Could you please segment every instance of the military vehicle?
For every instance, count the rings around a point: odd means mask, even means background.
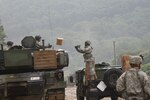
[[[104,63],[104,62],[100,64],[95,64],[95,68],[97,76],[97,80],[89,81],[89,83],[87,86],[85,83],[85,69],[80,70],[76,71],[76,84],[77,88],[76,90],[77,100],[84,100],[85,97],[86,99],[87,100],[99,100],[105,97],[111,97],[111,100],[118,100],[117,98],[120,96],[119,93],[116,92],[116,82],[119,77],[122,73],[121,66],[116,66],[118,65],[112,66],[111,67],[108,63]],[[99,89],[97,85],[102,83],[99,82],[101,82],[105,84],[104,86],[103,85],[101,86],[106,87],[103,89]]]
[[[3,50],[3,45],[1,45],[0,56],[0,100],[65,100],[65,91],[66,83],[64,80],[64,75],[63,68],[68,66],[69,62],[68,54],[66,51],[62,50],[54,50],[49,48],[45,49],[44,46],[44,42],[43,45],[43,49],[39,49],[41,50],[35,48],[35,39],[31,36],[26,36],[22,41],[22,46],[14,46],[8,50]]]

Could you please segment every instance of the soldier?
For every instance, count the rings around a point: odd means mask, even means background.
[[[35,46],[37,46],[35,47],[39,49],[43,47],[40,43],[41,41],[41,36],[37,35],[35,37],[36,42]]]
[[[117,81],[117,83],[116,87],[117,91],[122,93],[122,97],[126,100],[148,100],[148,98],[146,98],[146,94],[149,98],[150,94],[150,83],[148,79],[148,77],[146,73],[140,70],[141,65],[142,61],[142,58],[139,56],[129,56],[129,62],[131,66],[131,68],[122,74]]]
[[[92,49],[91,44],[91,42],[89,41],[85,41],[85,46],[83,50],[82,48],[81,50],[80,45],[75,46],[76,50],[80,53],[83,53],[84,60],[86,68],[85,72],[86,76],[85,74],[86,78],[86,82],[88,85],[88,81],[91,80],[95,80],[97,77],[95,71],[95,60],[92,54],[93,47]]]
[[[50,48],[53,46],[49,44],[47,46],[43,46],[41,43],[41,36],[40,35],[36,35],[35,37],[36,43],[35,45],[37,49]],[[43,39],[42,41],[44,41]]]
[[[12,48],[14,43],[11,41],[7,41],[6,45],[7,43],[7,50],[8,50]]]

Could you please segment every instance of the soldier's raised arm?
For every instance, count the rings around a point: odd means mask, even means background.
[[[82,49],[80,45],[75,46],[75,49],[80,53],[91,53],[93,49],[90,45],[91,45],[91,42],[87,40],[86,42],[85,40],[85,47]]]
[[[85,53],[83,49],[80,48],[80,45],[76,45],[78,46],[75,46],[75,49],[80,53]]]

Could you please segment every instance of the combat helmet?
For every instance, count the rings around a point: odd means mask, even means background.
[[[143,60],[142,59],[140,56],[129,56],[129,62],[132,68],[137,67],[137,68],[141,68],[141,64]]]
[[[41,40],[41,36],[40,35],[36,35],[35,38],[35,40],[40,41]]]
[[[86,46],[87,45],[91,45],[91,43],[88,39],[87,41],[85,41]]]
[[[13,42],[11,41],[7,41],[7,43],[5,43],[9,46],[12,46],[13,44]]]
[[[141,64],[142,62],[142,58],[139,56],[129,56],[129,63],[132,64]]]

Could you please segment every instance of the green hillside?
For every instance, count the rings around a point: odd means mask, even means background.
[[[96,63],[103,62],[103,61],[108,62],[112,62],[113,58],[113,41],[117,42],[116,43],[116,54],[118,57],[122,54],[127,53],[138,53],[136,52],[142,53],[150,50],[150,16],[150,0],[126,0],[122,1],[118,0],[23,0],[25,1],[19,0],[0,0],[0,14],[3,24],[5,28],[5,32],[7,36],[7,40],[13,40],[16,44],[20,44],[22,38],[27,35],[34,35],[38,34],[45,38],[47,43],[51,43],[55,48],[61,48],[65,49],[69,52],[70,56],[70,67],[66,69],[68,73],[84,67],[83,57],[75,51],[74,46],[80,44],[83,46],[85,40],[91,40],[93,48],[94,48],[93,53],[96,59]],[[56,46],[55,41],[57,37],[64,37],[64,46]],[[17,35],[18,39],[15,39]]]

